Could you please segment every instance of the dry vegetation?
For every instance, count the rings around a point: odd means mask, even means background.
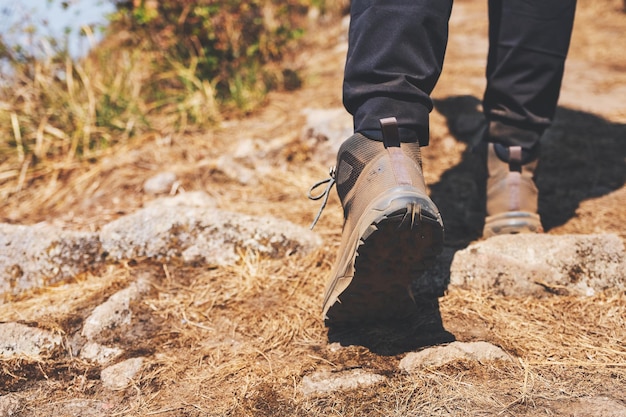
[[[428,344],[409,322],[363,330],[360,344],[338,348],[338,343],[349,339],[328,333],[320,317],[321,296],[339,238],[341,217],[334,195],[316,228],[327,244],[312,255],[271,261],[246,252],[237,266],[217,269],[135,260],[80,276],[68,284],[28,294],[0,307],[0,321],[21,321],[57,331],[66,337],[65,349],[40,362],[26,358],[0,362],[0,394],[14,391],[25,399],[20,416],[74,415],[165,416],[307,416],[572,415],[578,398],[604,396],[626,404],[626,293],[609,292],[586,298],[553,295],[542,299],[505,297],[454,290],[434,304],[446,331],[460,341],[485,340],[501,347],[518,359],[511,363],[480,363],[459,361],[409,376],[397,368],[404,353]],[[255,214],[271,214],[307,226],[318,206],[305,200],[306,189],[327,171],[311,158],[312,150],[299,141],[303,119],[298,110],[307,107],[340,107],[343,27],[333,23],[311,34],[293,64],[303,68],[304,87],[296,92],[271,92],[262,110],[192,134],[150,132],[102,151],[97,159],[50,162],[35,169],[19,167],[0,171],[0,220],[13,223],[56,222],[68,228],[95,229],[116,217],[136,210],[152,197],[142,194],[143,181],[163,169],[178,173],[183,190],[203,190],[216,198],[221,208]],[[626,240],[624,167],[626,152],[626,107],[598,108],[592,113],[583,109],[599,91],[588,91],[581,108],[561,108],[557,124],[566,137],[557,137],[554,142],[569,145],[569,151],[548,147],[549,160],[544,169],[542,204],[551,233],[616,233]],[[462,247],[479,236],[473,208],[476,198],[468,189],[464,139],[454,134],[463,112],[476,111],[476,97],[481,97],[486,27],[485,2],[465,0],[455,3],[448,60],[435,95],[439,102],[433,116],[433,139],[424,154],[428,179],[446,221],[449,247]],[[71,356],[71,348],[87,314],[109,296],[140,276],[151,280],[151,293],[133,305],[133,325],[101,336],[100,343],[125,348],[125,357],[146,356],[147,364],[131,388],[123,391],[108,391],[99,384],[100,367]],[[571,57],[573,69],[586,66],[604,74],[601,87],[618,89],[624,87],[626,53],[619,39],[626,25],[619,0],[580,0]],[[257,186],[247,186],[228,179],[215,168],[215,158],[236,149],[238,138],[282,142],[282,150],[268,156],[275,168],[260,178]],[[307,397],[298,389],[303,377],[317,371],[337,372],[357,367],[386,376],[386,381],[369,388]],[[596,136],[602,146],[591,148],[587,139]]]

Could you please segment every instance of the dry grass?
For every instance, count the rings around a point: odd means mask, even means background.
[[[66,349],[38,362],[21,359],[0,362],[0,393],[15,392],[22,400],[21,415],[61,415],[73,401],[84,400],[80,415],[157,416],[408,416],[518,416],[559,415],[562,406],[575,407],[578,398],[604,396],[623,402],[626,385],[626,293],[607,292],[586,298],[551,296],[543,298],[511,298],[459,290],[450,291],[439,303],[443,326],[460,341],[485,340],[501,347],[516,359],[512,362],[481,363],[458,361],[410,375],[399,370],[398,364],[404,353],[385,355],[359,345],[341,347],[331,343],[320,316],[322,290],[333,259],[340,231],[341,213],[334,195],[316,228],[326,243],[315,253],[278,260],[267,259],[252,253],[241,253],[237,266],[210,269],[173,263],[131,262],[87,274],[63,285],[27,295],[13,303],[0,306],[0,320],[33,323],[65,334]],[[326,175],[326,169],[311,159],[312,151],[299,141],[303,120],[294,108],[339,106],[343,53],[330,42],[302,52],[301,60],[315,63],[306,70],[306,88],[293,93],[271,93],[267,106],[250,117],[191,135],[147,135],[113,150],[94,163],[75,163],[58,170],[55,175],[27,173],[18,192],[19,171],[2,185],[13,189],[0,214],[4,220],[23,223],[54,219],[65,227],[95,230],[112,219],[135,210],[152,198],[141,191],[145,179],[162,170],[176,171],[183,190],[204,190],[214,197],[221,208],[255,214],[270,214],[308,226],[318,206],[304,198],[309,185]],[[101,335],[99,343],[125,349],[125,357],[145,356],[146,364],[132,387],[121,391],[106,391],[99,382],[101,368],[67,354],[68,348],[83,342],[77,334],[90,311],[113,293],[140,277],[148,279],[153,289],[133,306],[132,325]],[[215,161],[221,154],[231,154],[243,138],[275,143],[267,158],[271,166],[255,185],[240,184],[219,171]],[[351,391],[305,396],[299,388],[303,377],[319,371],[340,372],[357,368],[385,376],[385,382]],[[427,149],[426,164],[431,185],[462,162],[463,144],[453,140],[443,114],[433,114],[434,145]],[[584,203],[591,207],[570,218],[560,230],[587,233],[610,229],[620,217],[620,202],[610,194]],[[460,51],[453,49],[437,96],[444,98],[456,87],[478,97],[481,83],[476,65],[460,61]],[[580,2],[579,32],[598,34],[586,40],[621,55],[622,47],[615,42],[607,45],[602,23],[592,18],[598,7],[612,7],[617,1]],[[484,29],[470,18],[460,23],[456,31],[474,36]],[[609,211],[613,217],[591,220],[597,206]],[[460,1],[471,17],[484,6]],[[581,59],[589,52],[574,46],[573,55]],[[468,238],[451,229],[450,235],[465,243]],[[335,26],[328,39],[341,35],[341,29]],[[452,218],[448,224],[461,224],[464,220]],[[469,72],[473,81],[465,84]]]

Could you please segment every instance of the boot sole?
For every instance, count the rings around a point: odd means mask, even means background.
[[[498,235],[528,233],[542,233],[543,230],[540,218],[538,214],[534,213],[518,211],[512,211],[486,217],[483,232],[483,237],[487,238]]]
[[[385,194],[373,202],[363,214],[344,249],[340,251],[340,257],[334,278],[327,287],[323,311],[327,324],[381,321],[409,316],[414,308],[409,289],[411,282],[420,277],[423,270],[431,266],[443,248],[444,230],[437,208],[428,197],[411,187],[398,187]],[[432,296],[441,296],[446,288],[432,288]]]

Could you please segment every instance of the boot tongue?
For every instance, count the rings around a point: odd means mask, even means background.
[[[395,147],[398,148],[400,147],[400,138],[397,120],[395,117],[390,117],[388,118],[380,119],[380,123],[383,137],[383,141],[385,148]]]

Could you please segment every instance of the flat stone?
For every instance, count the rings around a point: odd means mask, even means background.
[[[223,173],[229,178],[238,182],[244,185],[257,185],[258,183],[259,174],[256,169],[256,164],[249,166],[253,160],[249,159],[242,161],[241,159],[237,159],[225,154],[219,157],[216,161],[216,168]]]
[[[327,371],[323,372],[317,372],[311,375],[306,375],[303,379],[300,387],[303,394],[307,396],[332,392],[352,390],[353,389],[375,385],[386,380],[384,376],[366,371],[362,369],[354,369],[347,371],[332,373]]]
[[[613,399],[606,397],[585,397],[570,401],[560,401],[556,407],[561,414],[560,415],[571,417],[596,417],[600,416],[605,417],[626,417],[626,405]]]
[[[107,402],[95,399],[77,398],[76,399],[60,401],[61,402],[53,401],[43,404],[38,404],[36,415],[41,416],[83,417],[97,417],[110,416],[118,404],[113,401]],[[1,413],[0,417],[3,417]]]
[[[498,347],[486,342],[472,342],[468,343],[455,341],[447,345],[428,348],[418,352],[409,352],[400,362],[400,369],[406,372],[411,373],[417,372],[421,369],[427,367],[435,367],[443,365],[447,363],[459,360],[468,360],[482,363],[484,362],[498,360],[510,361],[511,357]]]
[[[192,191],[190,192],[183,192],[173,196],[161,197],[147,203],[147,206],[155,205],[161,207],[167,207],[171,208],[182,207],[196,207],[213,208],[217,206],[216,200],[204,192],[200,191]]]
[[[16,394],[10,393],[5,395],[0,396],[0,417],[6,417],[17,416],[22,402]]]
[[[129,359],[108,367],[101,371],[101,383],[107,388],[113,390],[121,390],[126,388],[132,384],[143,365],[144,358],[139,357]]]
[[[114,360],[123,354],[124,351],[122,349],[115,347],[109,347],[93,342],[89,342],[83,346],[80,352],[80,356],[81,358],[101,365],[106,364]]]
[[[131,323],[131,319],[132,313],[130,309],[130,302],[135,300],[149,289],[146,281],[139,281],[132,284],[128,287],[114,294],[102,304],[96,307],[85,321],[81,334],[89,340],[93,339],[103,331],[109,329],[114,329]]]
[[[273,169],[287,169],[284,165],[276,165],[275,157],[284,149],[285,143],[281,140],[268,140],[248,139],[241,138],[234,141],[234,146],[231,151],[223,154],[214,161],[213,169],[217,170],[230,179],[244,185],[258,185],[261,178]]]
[[[450,268],[450,285],[510,296],[544,295],[551,293],[589,296],[608,289],[622,291],[626,288],[626,265],[623,242],[618,236],[613,234],[579,235],[520,234],[497,236],[472,244],[465,249],[456,252]]]
[[[91,268],[100,261],[100,242],[96,233],[65,231],[59,228],[43,223],[32,225],[14,225],[0,223],[0,296],[4,294],[18,294],[26,290],[46,286],[72,277]]]
[[[10,323],[0,323],[0,358],[23,357],[27,357],[38,358],[53,350],[62,344],[62,336],[46,330],[28,326],[20,323],[8,322]]]
[[[353,134],[353,124],[352,117],[342,106],[337,108],[323,109],[305,108],[302,112],[306,117],[306,121],[303,130],[303,140],[309,142],[314,153],[313,157],[322,164],[327,165],[335,165],[336,158],[339,148],[344,141]]]
[[[211,207],[194,206],[180,204],[173,208],[164,198],[133,214],[121,218],[104,226],[100,234],[103,249],[109,258],[115,260],[125,260],[145,257],[160,260],[181,260],[186,263],[206,263],[214,265],[229,265],[238,261],[242,252],[250,251],[278,259],[296,253],[307,253],[321,244],[321,239],[314,232],[285,220],[267,216],[254,216],[221,210]]]
[[[143,189],[145,193],[152,194],[165,194],[170,192],[174,184],[177,180],[176,174],[171,172],[162,172],[150,178],[144,182]]]

